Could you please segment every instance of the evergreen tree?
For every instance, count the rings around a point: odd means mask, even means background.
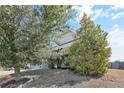
[[[15,72],[15,73],[19,73],[21,68],[25,67],[27,64],[32,62],[36,63],[37,59],[37,57],[34,53],[41,47],[45,47],[52,36],[54,34],[61,31],[65,28],[67,20],[71,18],[71,6],[28,6],[0,6],[0,65],[3,67],[10,68],[14,68]],[[66,9],[66,13],[65,11]]]
[[[69,52],[68,60],[70,64],[71,68],[83,75],[94,75],[98,76],[103,75],[107,71],[109,59],[107,58],[109,57],[111,52],[111,48],[109,46],[108,48],[107,36],[107,32],[101,29],[100,25],[95,25],[95,24],[85,13],[83,17],[83,18],[80,23],[81,27],[77,32],[76,39],[73,45],[70,47]]]

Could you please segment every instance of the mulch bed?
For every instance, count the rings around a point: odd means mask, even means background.
[[[16,88],[20,85],[25,83],[31,79],[27,78],[21,78],[21,79],[17,81],[14,79],[10,80],[5,83],[4,82],[1,86],[1,88]]]

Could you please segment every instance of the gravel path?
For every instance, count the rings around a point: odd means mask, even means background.
[[[123,87],[124,87],[124,71],[122,70],[109,70],[107,74],[104,76],[100,78],[94,78],[86,76],[81,76],[73,73],[72,71],[68,70],[61,70],[55,69],[53,70],[41,71],[40,75],[33,78],[35,79],[28,85],[25,87],[36,88],[44,88],[48,87],[55,88],[86,88],[84,87],[91,88],[100,88],[98,87],[106,88]],[[119,75],[114,75],[117,74]]]

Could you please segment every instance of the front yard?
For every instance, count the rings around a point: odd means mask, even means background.
[[[86,76],[81,76],[72,72],[73,71],[68,70],[52,69],[48,70],[41,70],[31,71],[24,73],[21,74],[24,76],[26,75],[31,76],[33,77],[33,81],[25,87],[32,88],[44,88],[48,87],[57,88],[101,88],[99,87],[104,88],[119,88],[124,87],[124,70],[110,69],[109,69],[107,74],[105,76],[98,78],[94,78]],[[1,80],[0,82],[2,82]]]

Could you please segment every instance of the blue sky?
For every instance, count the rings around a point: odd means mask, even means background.
[[[109,45],[112,49],[112,54],[110,58],[110,61],[120,60],[124,60],[124,6],[110,5],[90,5],[92,6],[88,5],[82,5],[78,6],[73,6],[73,10],[74,8],[77,12],[76,17],[74,17],[74,19],[69,21],[68,23],[70,27],[74,30],[78,29],[80,27],[79,23],[83,16],[83,14],[84,12],[88,14],[88,16],[91,16],[91,18],[96,24],[100,24],[103,30],[109,33],[108,35],[108,39]]]

